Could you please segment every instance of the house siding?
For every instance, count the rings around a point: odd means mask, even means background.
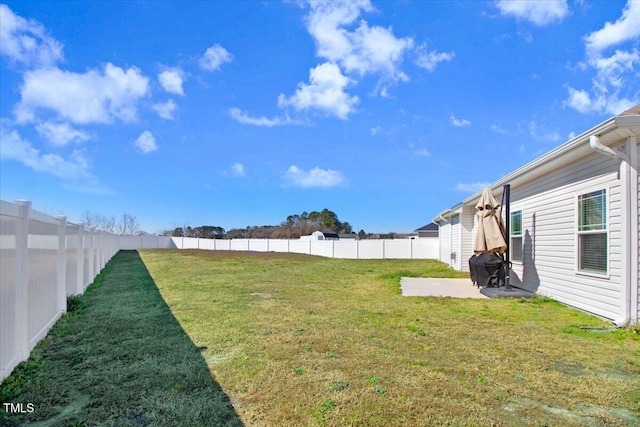
[[[444,263],[451,265],[451,260],[450,256],[451,252],[451,222],[442,222],[440,226],[440,256],[439,260]]]
[[[460,218],[461,236],[460,261],[461,265],[461,271],[469,272],[469,265],[468,260],[473,254],[473,239],[474,235],[472,232],[475,225],[475,208],[473,207],[465,206]]]
[[[607,120],[489,185],[496,198],[500,199],[502,188],[509,183],[511,189],[510,212],[522,211],[522,261],[512,261],[511,284],[550,297],[567,304],[615,321],[618,324],[630,323],[637,324],[640,313],[640,180],[638,175],[640,131],[640,104]],[[607,271],[597,274],[579,271],[578,196],[600,190],[606,191],[606,225]],[[439,214],[437,218],[448,217],[455,213],[461,213],[460,261],[455,268],[467,270],[464,260],[472,255],[473,241],[478,226],[475,216],[465,216],[469,209],[475,214],[474,206],[480,196],[478,192]],[[447,242],[454,236],[448,234]],[[619,154],[627,152],[628,157]],[[627,184],[631,186],[629,194]]]
[[[635,277],[640,277],[640,174],[637,179],[637,183],[638,191],[637,195],[638,197],[637,201],[638,215],[637,221],[638,225],[638,249],[637,272],[637,276]],[[635,317],[636,322],[640,322],[640,282],[637,285],[637,294],[636,304],[637,302],[636,311],[636,319]],[[640,163],[636,158],[636,166]]]
[[[457,270],[461,270],[461,236],[460,215],[456,215],[451,218],[451,252],[450,256],[451,260],[450,262],[453,268]]]
[[[619,161],[594,154],[525,185],[511,189],[511,211],[523,211],[523,262],[513,262],[510,284],[541,294],[604,317],[612,319],[619,315],[621,294],[620,201],[620,185],[618,177]],[[602,277],[577,272],[577,195],[601,189],[605,189],[607,193],[607,210],[609,250],[607,275]]]

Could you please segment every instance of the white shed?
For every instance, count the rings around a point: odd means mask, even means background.
[[[501,197],[503,184],[511,185],[510,256],[512,261],[511,280],[512,285],[548,296],[564,303],[612,320],[618,325],[637,324],[640,311],[640,286],[639,282],[640,260],[638,252],[640,233],[638,158],[638,144],[640,140],[640,104],[596,126],[488,186],[497,198]],[[440,226],[440,260],[459,270],[467,271],[476,226],[474,206],[480,196],[478,192],[451,208],[443,211],[433,220]]]

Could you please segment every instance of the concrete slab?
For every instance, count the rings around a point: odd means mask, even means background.
[[[400,283],[403,296],[433,296],[463,298],[498,298],[502,297],[517,298],[528,298],[533,296],[534,294],[530,292],[515,288],[509,292],[503,288],[478,288],[468,279],[419,278],[402,277]]]

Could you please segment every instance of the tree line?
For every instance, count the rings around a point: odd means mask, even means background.
[[[228,230],[219,226],[204,225],[197,227],[186,226],[164,231],[160,234],[167,236],[218,239],[232,239],[253,238],[258,239],[271,238],[292,239],[311,234],[315,231],[328,231],[343,234],[354,234],[353,227],[347,222],[341,222],[336,213],[326,208],[321,211],[313,211],[290,215],[278,225],[248,226],[244,228],[235,228]],[[86,228],[124,235],[132,235],[149,234],[141,230],[137,217],[125,211],[118,217],[104,215],[87,209],[81,216],[80,220]],[[357,234],[358,239],[389,239],[406,237],[408,235],[391,232],[385,234],[367,233],[361,229]]]
[[[336,213],[328,209],[320,211],[313,211],[290,215],[278,225],[247,226],[246,228],[236,228],[228,230],[218,226],[180,227],[167,231],[163,234],[178,237],[195,237],[232,239],[245,238],[298,238],[305,235],[309,235],[315,231],[328,231],[348,234],[353,233],[352,226],[347,222],[341,222]],[[367,235],[362,229],[360,234]]]

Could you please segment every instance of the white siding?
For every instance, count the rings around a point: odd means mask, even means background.
[[[560,301],[610,319],[617,318],[620,312],[621,269],[620,189],[618,175],[618,161],[594,154],[578,162],[567,165],[560,170],[522,186],[511,189],[511,212],[521,210],[523,215],[523,262],[513,262],[511,280],[513,285],[548,296]],[[577,272],[576,264],[577,260],[576,221],[577,210],[576,197],[580,194],[606,188],[609,243],[610,250],[608,260],[609,271],[607,277],[597,277]]]
[[[439,260],[451,266],[451,222],[442,222],[440,225],[439,237],[440,239],[440,255]]]
[[[637,264],[638,272],[638,277],[640,277],[640,174],[637,179],[638,183],[638,195],[637,193],[638,199],[637,198],[638,206],[638,219],[637,217],[638,225],[638,256]],[[636,306],[637,312],[636,319],[640,324],[640,283],[637,283],[637,289],[638,297],[636,301],[639,302],[637,308]],[[636,160],[636,164],[639,164],[638,160]]]
[[[460,218],[461,236],[460,255],[461,271],[469,272],[469,267],[468,260],[473,254],[473,246],[474,236],[473,232],[474,224],[475,208],[471,207],[465,206]]]
[[[461,234],[460,215],[456,215],[451,218],[451,245],[450,262],[453,268],[457,270],[461,270]]]

